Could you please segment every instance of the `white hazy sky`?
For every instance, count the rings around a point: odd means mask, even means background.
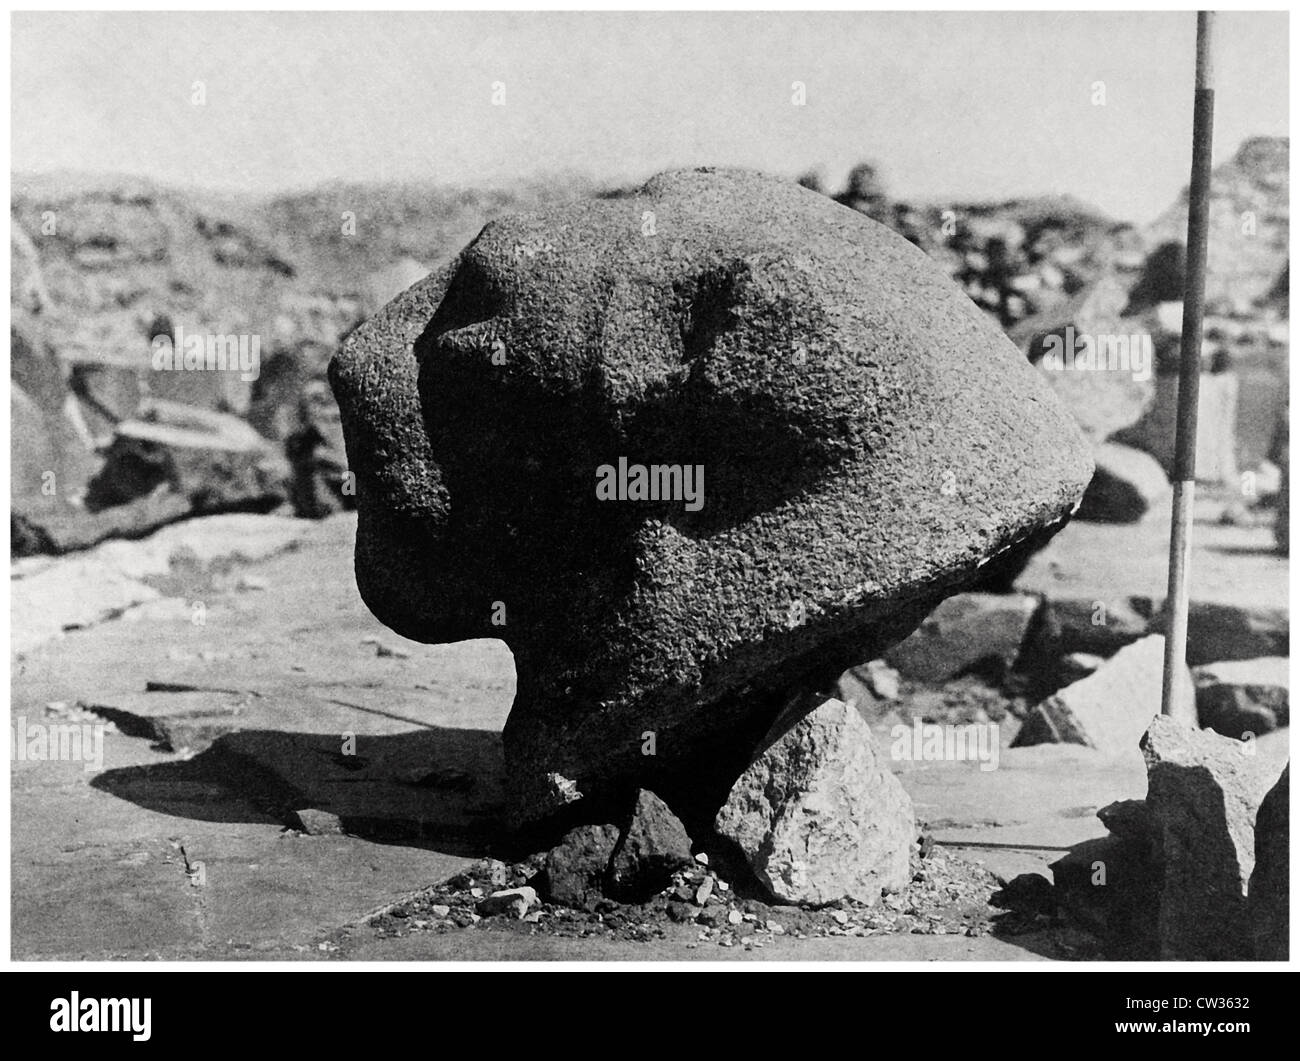
[[[1150,220],[1187,183],[1195,17],[1170,13],[685,14],[549,13],[226,13],[16,13],[12,19],[12,166],[21,172],[66,169],[144,174],[170,184],[256,191],[303,188],[330,180],[429,179],[458,183],[577,171],[601,180],[641,178],[668,166],[706,163],[750,166],[793,176],[820,164],[835,188],[856,160],[877,160],[893,192],[942,200],[1067,191],[1134,222]],[[1248,135],[1288,133],[1288,22],[1285,13],[1219,15],[1216,159],[1227,158]],[[207,106],[189,102],[196,79],[206,82]],[[806,84],[807,105],[793,106],[791,82]],[[490,103],[495,81],[506,83],[506,106]],[[1091,102],[1097,81],[1105,82],[1106,105]]]

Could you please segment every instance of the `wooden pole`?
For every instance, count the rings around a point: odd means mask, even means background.
[[[1192,518],[1195,489],[1195,468],[1201,345],[1204,304],[1214,105],[1214,75],[1212,59],[1213,12],[1197,13],[1196,67],[1192,154],[1187,241],[1187,260],[1182,323],[1174,466],[1173,501],[1166,608],[1168,616],[1165,650],[1161,709],[1163,715],[1173,715],[1179,675],[1185,667],[1188,611],[1188,576],[1190,567]]]

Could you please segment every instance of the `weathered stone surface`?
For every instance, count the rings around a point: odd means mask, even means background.
[[[603,897],[603,888],[611,857],[619,839],[620,831],[616,825],[581,825],[567,832],[561,842],[548,852],[543,872],[542,891],[550,902],[580,908]]]
[[[1038,705],[1026,719],[1012,746],[1018,747],[1044,743],[1075,743],[1093,747],[1110,756],[1134,755],[1153,717],[1161,713],[1164,637],[1154,634],[1125,647],[1089,676],[1062,689]],[[1175,706],[1175,717],[1188,725],[1195,725],[1195,704],[1191,673],[1184,668],[1184,679]]]
[[[65,630],[89,626],[120,613],[130,607],[160,597],[159,592],[92,553],[53,565],[11,583],[11,652],[22,653],[44,642],[61,636]]]
[[[1095,454],[1096,470],[1077,513],[1077,518],[1097,522],[1135,522],[1158,510],[1171,496],[1171,487],[1165,472],[1154,458],[1137,449],[1109,441],[1098,447]]]
[[[1275,656],[1251,660],[1221,661],[1196,668],[1194,672],[1198,716],[1201,727],[1212,729],[1225,736],[1239,739],[1246,733],[1259,735],[1289,724],[1289,658]]]
[[[566,797],[629,781],[657,790],[744,768],[744,756],[770,725],[790,684],[827,685],[852,662],[877,655],[986,563],[1071,512],[1093,470],[1082,436],[1025,359],[919,250],[878,225],[803,188],[749,172],[697,170],[664,174],[631,195],[492,222],[449,268],[417,284],[353,334],[330,367],[358,492],[357,586],[375,615],[404,635],[429,642],[500,636],[516,656],[520,686],[504,742],[518,818],[543,816]],[[598,500],[597,468],[628,463],[704,468],[704,503]],[[640,754],[645,731],[658,734],[658,755]]]
[[[222,736],[244,728],[248,697],[233,691],[196,690],[190,691],[133,693],[103,698],[95,697],[79,702],[79,706],[115,724],[122,733],[149,740],[167,751],[200,755]],[[178,605],[184,621],[188,621],[193,612],[189,602],[167,598],[166,603]],[[317,832],[303,815],[324,813],[318,810],[295,811],[304,832]]]
[[[75,502],[100,463],[76,400],[68,388],[63,362],[47,339],[40,316],[16,313],[11,328],[10,357],[11,399],[10,463],[11,553],[20,556],[53,551],[51,529],[73,523],[84,513]]]
[[[1261,804],[1255,820],[1255,862],[1248,887],[1248,912],[1257,960],[1286,961],[1289,953],[1289,763]]]
[[[905,677],[918,681],[941,682],[973,669],[992,669],[997,677],[1014,665],[1039,602],[1035,597],[1019,594],[963,593],[949,598],[939,605],[909,637],[886,653],[885,659]]]
[[[1248,960],[1255,952],[1247,911],[1247,887],[1255,861],[1255,822],[1260,805],[1276,778],[1275,768],[1250,753],[1250,743],[1235,741],[1206,730],[1198,730],[1169,717],[1159,716],[1152,723],[1141,743],[1148,773],[1147,805],[1156,830],[1163,876],[1159,921],[1161,956],[1169,960]]]
[[[876,903],[883,890],[899,890],[909,881],[908,856],[916,833],[912,802],[892,773],[858,711],[832,698],[809,713],[803,704],[796,704],[779,719],[754,762],[736,782],[715,820],[716,831],[739,848],[758,880],[781,902],[823,904],[847,897],[865,903]]]
[[[662,890],[669,883],[673,871],[692,864],[691,841],[684,827],[664,802],[651,792],[642,789],[638,794],[630,823],[624,829],[614,850],[608,867],[607,890],[611,896],[627,901],[640,901]]]
[[[1238,413],[1240,402],[1240,380],[1235,372],[1222,371],[1201,376],[1198,391],[1198,419],[1196,473],[1196,480],[1239,490],[1241,485],[1237,454],[1238,444]]]

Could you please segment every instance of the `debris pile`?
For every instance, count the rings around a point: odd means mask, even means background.
[[[982,936],[992,932],[1001,914],[988,900],[1000,883],[990,872],[930,842],[925,834],[909,843],[909,872],[901,887],[869,905],[845,899],[818,906],[777,904],[740,892],[700,852],[690,863],[674,871],[661,890],[634,903],[599,897],[578,905],[557,901],[536,885],[544,878],[544,853],[516,863],[484,859],[443,882],[389,906],[366,919],[364,926],[381,936],[398,937],[415,933],[445,933],[460,930],[541,933],[559,937],[600,938],[637,942],[671,939],[691,950],[700,946],[762,950],[777,938],[862,937],[891,934]]]

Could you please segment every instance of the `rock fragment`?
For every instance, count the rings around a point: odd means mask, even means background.
[[[706,905],[714,890],[715,881],[712,876],[706,876],[696,890],[693,899],[696,905],[702,907]]]
[[[1289,763],[1261,804],[1255,821],[1255,862],[1248,887],[1248,913],[1257,961],[1286,961],[1289,954]]]
[[[859,712],[839,701],[828,699],[808,713],[803,704],[794,704],[773,728],[751,766],[737,780],[714,822],[718,834],[736,845],[759,881],[778,901],[819,905],[846,898],[872,905],[884,890],[899,890],[908,882],[908,858],[916,829],[911,800],[890,771]]]
[[[990,670],[997,678],[1014,665],[1038,605],[1037,598],[1020,594],[963,593],[949,598],[940,604],[909,637],[887,652],[885,658],[903,677],[924,682],[942,682],[974,669]]]
[[[581,825],[567,832],[560,843],[548,852],[545,863],[543,891],[549,901],[560,905],[581,908],[602,898],[605,877],[620,834],[617,825]]]
[[[901,695],[901,680],[897,671],[882,660],[874,660],[848,669],[837,680],[834,691],[836,698],[853,705],[870,721],[878,721],[891,713]]]
[[[1152,635],[1125,647],[1092,674],[1054,693],[1032,710],[1012,744],[1016,747],[1045,743],[1074,743],[1092,747],[1109,756],[1133,756],[1152,719],[1161,713],[1164,637]],[[1175,705],[1176,717],[1187,725],[1195,726],[1194,694],[1190,672],[1185,670]]]
[[[243,510],[269,511],[288,499],[289,469],[284,459],[253,428],[235,416],[154,399],[143,408],[138,418],[118,423],[102,469],[88,484],[85,503],[92,512],[131,502],[160,490],[186,498],[194,515]]]
[[[1165,471],[1153,457],[1137,449],[1109,441],[1098,447],[1095,455],[1096,469],[1075,518],[1096,522],[1133,523],[1159,512],[1171,495],[1172,489]]]
[[[641,790],[637,795],[631,820],[622,832],[609,862],[607,889],[611,896],[627,901],[643,900],[665,888],[676,870],[692,864],[691,841],[684,827],[663,801],[649,791]]]
[[[1188,605],[1187,662],[1194,667],[1219,662],[1289,655],[1289,615],[1286,608],[1243,601],[1193,600]],[[1152,625],[1153,630],[1164,630],[1167,617],[1163,608],[1156,616]]]
[[[330,812],[313,808],[303,808],[293,812],[293,826],[305,834],[314,836],[335,835],[341,835],[345,832],[341,819],[336,815]]]
[[[1247,733],[1258,736],[1289,724],[1289,660],[1285,657],[1276,656],[1244,661],[1222,661],[1201,666],[1194,670],[1198,718],[1202,727],[1212,729],[1229,738],[1240,739]]]
[[[476,906],[476,912],[481,916],[485,917],[509,914],[521,921],[537,901],[537,893],[532,887],[524,886],[497,891],[479,901]]]
[[[1166,716],[1156,717],[1141,742],[1148,773],[1147,805],[1156,834],[1162,877],[1159,908],[1160,956],[1167,960],[1249,960],[1256,950],[1247,908],[1248,885],[1255,863],[1255,824],[1262,801],[1277,778],[1269,764],[1251,753],[1250,743],[1234,741],[1207,730],[1199,730]]]
[[[1124,316],[1128,293],[1125,283],[1113,273],[1105,272],[1062,304],[1020,322],[1008,333],[1035,365],[1094,446],[1102,444],[1115,433],[1138,422],[1155,399],[1153,339],[1142,320]]]
[[[1062,657],[1078,652],[1108,657],[1148,634],[1151,626],[1151,606],[1148,600],[1116,596],[1102,598],[1049,596],[1042,606],[1040,625],[1031,633],[1025,652],[1035,665],[1051,667]]]

